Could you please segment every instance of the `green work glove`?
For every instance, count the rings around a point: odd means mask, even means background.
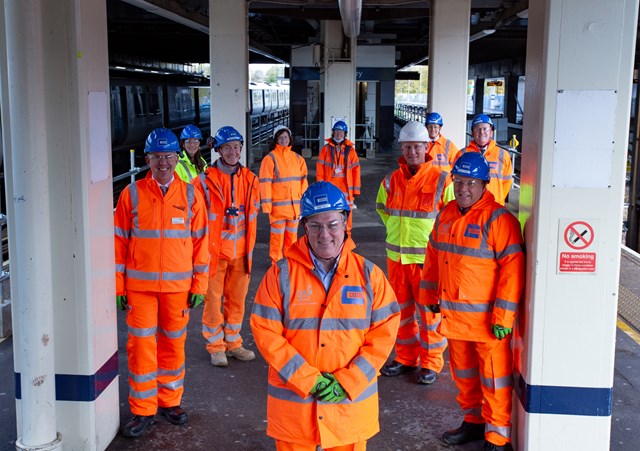
[[[118,309],[123,310],[123,311],[127,309],[128,304],[126,295],[119,295],[117,296],[116,297],[116,302]]]
[[[188,306],[192,309],[197,307],[201,304],[203,303],[204,299],[205,296],[202,294],[198,294],[190,293],[189,298]]]
[[[491,326],[493,327],[492,328],[493,333],[500,341],[508,335],[512,333],[512,328],[507,328],[500,325],[495,324]]]
[[[346,397],[346,393],[344,389],[331,373],[325,375],[331,379],[331,383],[325,388],[317,393],[316,394],[316,398],[324,402],[335,403],[342,401]]]
[[[321,374],[316,380],[316,381],[313,387],[310,392],[310,394],[315,395],[317,392],[322,390],[326,388],[332,381],[332,380],[328,378]]]

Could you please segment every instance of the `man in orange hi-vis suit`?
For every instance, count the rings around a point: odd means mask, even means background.
[[[355,197],[360,195],[361,189],[360,163],[354,143],[346,138],[348,131],[347,124],[343,121],[337,121],[332,128],[332,136],[326,139],[326,143],[321,150],[316,165],[316,180],[331,182],[342,191],[352,209],[356,208],[355,203]],[[347,232],[350,232],[352,227],[352,215],[349,215],[347,225]]]
[[[212,140],[213,148],[221,155],[207,170],[191,182],[203,195],[208,210],[211,263],[209,284],[205,298],[202,319],[202,333],[207,342],[206,349],[210,354],[211,364],[218,367],[228,366],[227,356],[241,361],[249,361],[255,359],[255,353],[243,347],[243,340],[240,334],[245,311],[245,301],[249,286],[253,252],[257,234],[257,220],[259,205],[259,182],[257,177],[239,162],[243,144],[243,137],[234,127],[224,126],[218,130]]]
[[[260,195],[263,212],[269,215],[270,227],[270,241],[269,252],[272,262],[277,262],[297,239],[301,196],[308,187],[306,162],[300,155],[291,150],[291,132],[289,128],[279,124],[274,130],[273,150],[263,158],[260,168]]]
[[[448,339],[452,375],[459,392],[457,399],[464,414],[464,420],[459,428],[447,431],[443,435],[444,442],[453,446],[484,438],[483,451],[506,451],[512,449],[510,442],[513,378],[513,359],[511,347],[511,336],[516,313],[524,283],[524,260],[521,230],[518,220],[496,201],[486,186],[490,177],[488,164],[482,155],[476,152],[470,152],[461,156],[456,162],[452,171],[455,201],[449,202],[439,213],[430,237],[420,287],[420,302],[427,308],[441,312],[440,333]]]
[[[267,435],[275,439],[277,451],[315,451],[318,444],[326,451],[365,451],[367,440],[379,431],[377,378],[379,370],[393,348],[400,317],[395,295],[382,270],[353,251],[355,245],[346,232],[346,217],[351,210],[342,192],[330,182],[318,182],[309,186],[302,198],[301,220],[305,235],[294,244],[282,259],[268,270],[257,292],[250,324],[258,347],[268,364]]]
[[[486,188],[493,194],[495,199],[499,204],[504,205],[505,203],[513,182],[513,170],[512,161],[508,151],[498,146],[493,139],[494,133],[494,126],[493,122],[489,116],[482,114],[478,114],[473,119],[471,125],[473,140],[464,148],[459,151],[456,156],[456,160],[462,155],[468,152],[477,152],[483,155],[489,165],[490,171],[490,180]]]
[[[206,210],[203,199],[193,186],[183,181],[174,173],[180,149],[177,137],[169,129],[159,128],[151,132],[146,141],[145,156],[150,171],[145,178],[127,186],[120,195],[114,218],[115,231],[116,301],[119,308],[127,311],[128,338],[127,345],[129,376],[129,403],[134,417],[122,428],[123,436],[139,437],[158,413],[174,424],[185,424],[189,418],[181,405],[185,372],[185,343],[190,309],[203,302],[207,285],[209,260]]]

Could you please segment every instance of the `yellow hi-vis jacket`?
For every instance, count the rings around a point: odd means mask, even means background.
[[[257,292],[250,321],[256,344],[268,364],[267,434],[271,437],[288,442],[314,445],[319,443],[324,449],[367,440],[379,431],[377,377],[394,344],[399,324],[399,309],[394,292],[381,269],[353,252],[355,245],[350,238],[345,241],[328,293],[315,272],[306,235],[294,243],[284,258],[268,270]],[[338,403],[321,402],[309,394],[321,372],[331,372],[349,395]]]
[[[186,151],[183,150],[180,154],[178,162],[176,166],[175,171],[180,178],[181,179],[186,182],[189,183],[199,174],[196,167],[194,163],[191,162],[188,155]],[[204,170],[208,167],[206,162],[204,158],[200,157],[204,164]]]
[[[448,200],[447,196],[452,194],[452,190],[444,190],[451,182],[449,173],[435,167],[429,162],[421,164],[416,174],[412,175],[403,156],[398,161],[400,168],[385,177],[382,182],[378,191],[376,202],[376,209],[386,227],[386,243],[387,255],[389,259],[404,264],[423,263],[430,233],[437,215]]]

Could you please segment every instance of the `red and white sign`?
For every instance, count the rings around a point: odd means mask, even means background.
[[[598,220],[582,220],[560,219],[559,228],[558,251],[558,264],[557,269],[558,273],[579,273],[583,274],[588,273],[594,274],[596,272],[597,254],[597,245],[595,240]]]

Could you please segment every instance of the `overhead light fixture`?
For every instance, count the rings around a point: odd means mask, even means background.
[[[470,36],[469,41],[470,42],[480,39],[492,34],[497,30],[494,29],[484,29],[479,32],[475,33],[476,34]]]
[[[347,37],[352,38],[357,37],[360,32],[360,25],[362,9],[362,0],[338,0],[344,33]]]
[[[157,15],[199,31],[206,34],[209,34],[209,27],[181,16],[167,9],[162,8],[146,0],[122,0],[125,2],[140,8]]]

